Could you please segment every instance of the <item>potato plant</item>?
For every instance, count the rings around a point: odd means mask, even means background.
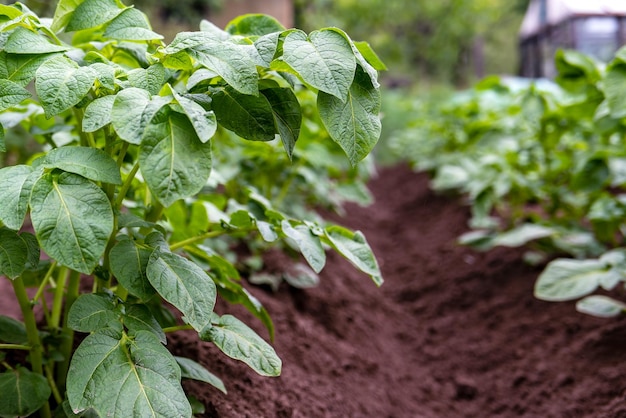
[[[117,0],[60,0],[52,19],[41,18],[19,3],[0,6],[0,152],[20,146],[21,154],[5,153],[0,175],[0,274],[11,282],[24,321],[0,315],[0,416],[122,416],[192,416],[192,406],[180,384],[183,378],[200,380],[226,391],[221,380],[195,361],[174,356],[166,349],[167,333],[189,329],[263,376],[278,376],[282,362],[269,343],[236,317],[214,311],[217,296],[246,307],[265,324],[273,338],[270,315],[246,289],[236,262],[228,256],[230,243],[254,241],[298,251],[314,273],[323,269],[328,248],[337,252],[380,285],[383,281],[377,262],[363,234],[309,216],[310,210],[294,210],[319,203],[321,182],[336,179],[338,184],[357,184],[349,199],[368,198],[356,179],[357,169],[333,169],[338,149],[354,167],[369,154],[380,136],[378,71],[385,67],[365,42],[355,42],[339,28],[325,28],[309,33],[283,27],[268,15],[243,15],[222,30],[203,20],[199,31],[181,32],[167,45],[142,12]],[[320,162],[319,155],[333,157]]]
[[[598,290],[612,291],[626,282],[626,195],[623,190],[626,183],[625,109],[626,49],[621,49],[607,67],[575,51],[559,51],[555,58],[559,73],[555,81],[488,78],[473,89],[459,94],[440,105],[393,140],[397,150],[411,150],[409,160],[420,170],[433,172],[432,186],[438,191],[459,190],[469,199],[472,212],[470,224],[472,231],[460,237],[460,242],[484,250],[497,246],[526,247],[528,260],[537,263],[559,256],[564,257],[550,262],[536,282],[535,295],[540,299],[554,301],[577,300],[578,311],[601,316],[614,316],[626,310],[626,304],[603,295],[591,295]]]

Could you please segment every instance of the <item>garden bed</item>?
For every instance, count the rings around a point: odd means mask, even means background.
[[[499,249],[485,254],[455,245],[455,238],[465,231],[469,213],[457,199],[435,195],[428,188],[428,177],[401,166],[383,170],[371,184],[377,203],[368,209],[349,205],[347,226],[364,231],[378,256],[386,282],[380,289],[336,255],[331,253],[318,288],[300,291],[283,284],[277,293],[256,286],[251,289],[269,311],[276,325],[275,349],[284,362],[280,378],[263,378],[244,365],[229,359],[209,343],[199,342],[196,333],[180,333],[170,337],[169,348],[199,361],[223,379],[229,392],[227,396],[203,383],[184,383],[208,407],[204,417],[535,417],[583,417],[606,418],[626,417],[624,366],[626,362],[626,318],[603,320],[576,313],[572,303],[557,304],[538,301],[532,297],[533,282],[541,270],[524,264],[520,249]],[[244,310],[227,307],[266,337],[268,331]],[[0,291],[1,312],[16,312],[10,292]],[[281,265],[284,260],[279,256],[269,264]]]

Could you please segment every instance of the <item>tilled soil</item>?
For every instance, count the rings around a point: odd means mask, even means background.
[[[277,328],[274,345],[283,362],[283,374],[277,378],[260,377],[244,365],[226,357],[209,343],[200,342],[192,332],[172,335],[167,346],[177,354],[195,358],[224,380],[229,393],[225,395],[205,384],[185,381],[185,387],[208,407],[204,417],[356,417],[439,418],[472,417],[611,418],[626,417],[626,318],[603,320],[576,313],[572,303],[545,303],[532,298],[532,285],[541,268],[525,265],[520,249],[499,249],[485,254],[455,245],[455,238],[466,230],[468,211],[457,198],[437,196],[428,187],[428,177],[401,166],[382,170],[370,184],[377,202],[368,209],[349,205],[347,217],[336,222],[363,231],[378,257],[386,282],[380,289],[342,258],[330,253],[318,288],[300,291],[283,284],[276,293],[261,287],[247,286],[269,311]],[[246,311],[219,303],[217,311],[234,313],[267,338],[267,331]],[[0,312],[15,312],[15,306],[8,292],[0,292]],[[285,258],[268,259],[269,265],[282,266]]]

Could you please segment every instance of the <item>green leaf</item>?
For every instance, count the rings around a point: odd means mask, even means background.
[[[24,344],[28,342],[28,338],[25,326],[22,322],[18,321],[13,318],[4,315],[0,315],[0,341],[7,343],[16,344]]]
[[[549,301],[564,301],[576,299],[587,295],[596,290],[605,276],[612,273],[602,261],[594,260],[556,259],[548,264],[546,268],[540,275],[535,284],[534,291],[534,295],[539,299]]]
[[[625,64],[610,66],[604,79],[604,91],[612,117],[617,119],[626,117],[626,66]]]
[[[275,18],[264,14],[245,14],[235,18],[228,23],[225,28],[226,31],[233,35],[254,36],[260,36],[269,34],[275,32],[281,32],[285,30],[284,26],[278,22]]]
[[[176,254],[162,252],[155,250],[150,258],[147,270],[147,276],[150,282],[160,295],[183,313],[187,322],[199,331],[210,325],[216,298],[216,289],[215,285],[208,275],[196,264]]]
[[[4,49],[7,53],[16,54],[47,54],[55,52],[62,52],[67,50],[67,47],[50,43],[47,38],[37,33],[23,27],[18,27],[10,34],[5,45]]]
[[[92,102],[86,107],[82,123],[83,131],[86,132],[94,132],[112,122],[111,115],[116,96],[112,95],[108,95],[97,99]]]
[[[27,249],[27,254],[26,269],[32,270],[36,270],[39,266],[40,259],[41,253],[38,241],[35,235],[28,232],[22,232],[19,237],[25,242]]]
[[[33,170],[30,166],[22,165],[5,167],[0,170],[0,200],[2,203],[0,206],[0,221],[5,224],[8,228],[15,230],[21,229],[27,212],[32,187],[36,179],[33,174]]]
[[[286,220],[281,221],[281,228],[284,234],[293,240],[306,260],[316,273],[319,273],[324,267],[326,260],[326,255],[321,243],[319,237],[311,233],[310,229],[304,225],[298,225],[294,227]]]
[[[608,182],[611,174],[607,162],[602,158],[590,158],[580,170],[575,173],[572,179],[572,186],[573,190],[587,192],[593,192],[602,189]]]
[[[115,300],[110,295],[102,294],[83,294],[77,298],[71,307],[68,316],[68,326],[76,331],[83,332],[93,332],[105,328],[112,322],[119,322],[120,315],[116,308]]]
[[[142,140],[146,127],[162,107],[169,103],[171,99],[166,97],[156,96],[152,97],[148,91],[141,89],[132,87],[120,91],[116,96],[111,113],[111,122],[116,132],[121,139],[133,144],[140,144]]]
[[[81,4],[76,7],[72,14],[66,27],[66,31],[70,32],[88,29],[96,27],[110,21],[120,14],[124,10],[120,8],[115,0],[84,0]]]
[[[382,285],[383,279],[376,259],[372,251],[363,234],[359,231],[353,232],[345,228],[337,226],[330,226],[325,229],[325,236],[329,241],[330,245],[340,254],[350,261],[356,268],[369,275],[377,286]]]
[[[39,67],[36,73],[36,80],[35,87],[47,117],[54,116],[72,107],[80,102],[87,94],[91,88],[97,76],[96,72],[90,67],[80,67],[72,60],[62,55],[59,55],[49,59]]]
[[[278,42],[280,37],[280,33],[272,33],[260,37],[254,41],[254,46],[258,52],[258,56],[261,60],[260,64],[266,67],[270,67],[271,63],[274,59],[278,48]]]
[[[576,303],[576,310],[583,313],[603,318],[609,318],[618,316],[626,311],[626,304],[606,296],[598,295],[593,295],[584,298]]]
[[[0,374],[0,408],[0,416],[5,417],[29,416],[42,407],[51,395],[51,390],[46,379],[43,375],[32,372],[22,367],[17,368]]]
[[[140,150],[139,159],[142,174],[152,192],[164,206],[168,206],[179,199],[191,196],[199,192],[208,180],[211,170],[211,144],[201,142],[189,120],[184,116],[175,112],[171,112],[161,121],[148,125]]]
[[[296,142],[299,136],[302,119],[300,105],[295,95],[291,89],[287,88],[271,88],[260,91],[268,100],[271,105],[277,130],[281,138],[284,147],[290,159],[291,159]]]
[[[239,93],[230,87],[217,90],[212,96],[213,99],[212,106],[219,124],[225,128],[234,132],[246,140],[261,141],[269,141],[274,139],[276,131],[274,119],[274,113],[270,103],[264,95],[254,96],[244,95]]]
[[[145,14],[134,8],[127,8],[110,22],[104,34],[105,38],[133,41],[146,41],[163,39],[163,36],[152,31],[148,20]]]
[[[18,104],[24,100],[31,97],[30,92],[22,87],[18,84],[6,79],[0,79],[0,111],[6,110],[12,106]]]
[[[356,67],[356,59],[349,43],[342,35],[331,29],[324,29],[312,32],[308,37],[301,31],[294,31],[286,36],[283,47],[283,60],[298,73],[306,83],[328,94],[336,97],[342,102],[346,100],[350,86],[354,79]]]
[[[51,26],[51,31],[58,32],[67,25],[71,18],[74,11],[84,0],[59,0],[56,7],[53,19]]]
[[[208,142],[214,135],[217,129],[217,122],[216,117],[213,111],[206,111],[201,105],[190,99],[173,91],[175,99],[181,107],[191,123],[200,141],[204,143]]]
[[[87,179],[72,173],[63,173],[57,176],[48,174],[40,178],[33,187],[30,202],[32,223],[43,250],[62,265],[89,275],[97,264],[104,252],[108,240],[113,230],[113,213],[108,198],[101,189]]]
[[[518,247],[524,245],[529,242],[538,239],[548,237],[555,234],[555,230],[551,228],[539,225],[527,223],[498,235],[493,240],[491,245],[495,246]]]
[[[56,148],[47,153],[40,161],[40,165],[45,168],[57,168],[67,172],[78,174],[90,180],[119,185],[123,184],[121,177],[116,161],[102,150],[88,147],[73,146],[67,147]]]
[[[139,68],[128,72],[128,80],[132,87],[140,88],[147,91],[152,95],[158,94],[165,82],[167,77],[164,66],[159,63],[152,65],[145,69]]]
[[[96,62],[89,65],[94,70],[97,75],[97,79],[101,85],[105,88],[109,90],[115,90],[116,74],[116,67],[108,63]]]
[[[36,72],[40,65],[52,56],[52,54],[9,54],[4,51],[0,51],[0,79],[7,79],[25,88],[35,76]]]
[[[191,409],[180,383],[181,374],[180,369],[173,357],[152,332],[140,331],[131,339],[110,329],[89,335],[78,347],[72,358],[67,379],[67,396],[73,411],[77,413],[92,408],[102,417],[113,416],[184,417],[191,417]]]
[[[124,325],[128,328],[130,333],[132,334],[142,330],[151,332],[158,337],[160,342],[165,345],[167,341],[166,336],[162,328],[148,307],[144,305],[135,304],[126,306],[124,316]]]
[[[386,66],[367,42],[362,41],[360,42],[352,42],[358,50],[362,56],[374,69],[379,71],[383,71],[388,70]],[[362,63],[357,54],[357,61],[358,59],[361,65]]]
[[[129,239],[120,240],[110,251],[110,267],[112,272],[118,281],[132,294],[144,300],[151,298],[155,293],[146,275],[146,270],[150,256],[153,250],[139,245],[134,241]]]
[[[381,132],[381,123],[378,115],[381,103],[380,92],[372,86],[370,79],[359,69],[353,85],[351,86],[345,102],[322,91],[318,94],[317,103],[321,119],[333,140],[343,149],[352,165],[355,165],[369,154],[379,139]]]
[[[223,381],[210,372],[200,364],[188,358],[178,357],[174,357],[181,369],[181,373],[183,378],[191,379],[204,382],[209,384],[216,388],[225,394],[227,394]]]
[[[5,275],[10,279],[14,279],[20,275],[25,269],[27,260],[28,250],[26,244],[19,235],[15,231],[2,227],[0,230],[0,275]]]
[[[236,318],[230,315],[222,315],[210,328],[203,330],[200,336],[202,340],[212,342],[229,357],[242,361],[252,368],[257,373],[264,376],[278,376],[281,372],[282,363],[273,348],[245,324]]]

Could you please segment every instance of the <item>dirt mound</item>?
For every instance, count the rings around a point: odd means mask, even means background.
[[[281,378],[263,378],[190,335],[178,337],[171,345],[190,353],[224,379],[230,394],[226,395],[200,384],[187,385],[208,407],[206,417],[425,417],[429,418],[474,417],[626,417],[625,391],[626,319],[600,320],[576,313],[572,304],[544,303],[532,298],[532,287],[539,270],[525,265],[518,249],[501,249],[485,254],[455,245],[455,238],[465,230],[469,213],[457,199],[438,196],[428,189],[428,177],[402,166],[383,170],[371,186],[377,202],[371,208],[348,207],[349,218],[338,221],[364,232],[378,256],[386,281],[380,290],[338,256],[330,256],[318,288],[301,292],[283,285],[276,294],[257,288],[251,289],[271,313],[277,327],[275,346],[284,363]],[[251,324],[259,322],[238,311]],[[257,331],[267,335],[259,324]]]

